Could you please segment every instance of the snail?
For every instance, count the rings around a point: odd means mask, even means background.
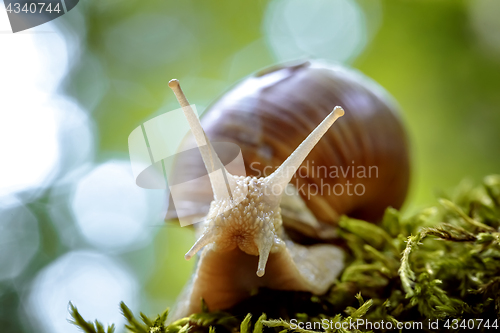
[[[210,107],[200,123],[176,80],[168,82],[185,113],[203,160],[186,159],[178,162],[177,169],[196,174],[208,173],[210,184],[190,188],[183,211],[195,216],[205,216],[204,221],[195,225],[200,236],[186,255],[186,260],[200,252],[196,270],[179,299],[174,318],[200,312],[202,298],[210,310],[228,309],[248,297],[255,288],[266,287],[271,289],[306,291],[316,294],[324,294],[339,275],[343,267],[344,251],[332,241],[336,238],[336,225],[343,214],[375,222],[379,221],[387,207],[401,208],[409,185],[410,161],[407,136],[394,102],[383,89],[358,72],[317,62],[304,63],[268,69],[242,82]],[[216,141],[233,142],[240,147],[248,175],[235,175],[220,161],[225,159],[226,151],[213,149]],[[189,198],[198,199],[190,205]],[[306,193],[314,187],[315,193]]]

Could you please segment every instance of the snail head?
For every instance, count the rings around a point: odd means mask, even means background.
[[[285,248],[281,235],[282,225],[280,206],[281,198],[286,187],[304,160],[324,134],[337,119],[345,114],[341,107],[337,106],[315,129],[283,163],[275,172],[268,176],[259,178],[251,177],[235,176],[229,173],[221,162],[206,135],[199,121],[181,89],[178,80],[169,81],[169,86],[177,97],[193,133],[209,175],[210,181],[214,195],[205,223],[205,228],[202,234],[185,256],[188,260],[205,246],[209,245],[213,251],[226,251],[238,248],[247,254],[259,256],[257,274],[260,278],[265,272],[265,268],[269,255]]]

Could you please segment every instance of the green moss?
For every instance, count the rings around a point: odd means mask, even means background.
[[[500,176],[494,175],[485,178],[483,184],[473,186],[463,183],[449,196],[441,198],[438,206],[425,208],[408,218],[402,218],[397,210],[388,208],[380,225],[345,217],[340,222],[340,236],[345,242],[349,257],[343,273],[327,294],[318,296],[303,292],[293,292],[269,290],[264,289],[226,312],[211,312],[204,306],[204,312],[184,318],[166,326],[167,312],[152,320],[141,313],[141,322],[135,319],[130,310],[122,303],[122,312],[128,321],[127,328],[130,332],[142,333],[165,332],[173,333],[198,332],[233,332],[252,333],[293,331],[304,333],[311,332],[308,328],[299,328],[293,325],[292,318],[302,322],[319,323],[326,320],[330,323],[348,323],[358,319],[396,324],[404,322],[422,322],[424,330],[430,330],[428,322],[438,320],[441,329],[448,319],[481,319],[500,320],[500,195]],[[86,322],[78,313],[77,309],[71,305],[72,322],[86,332],[103,333],[104,329],[99,322]],[[346,332],[365,331],[365,327],[334,326],[339,328],[327,328],[328,332]],[[113,332],[114,327],[109,327],[107,332]]]

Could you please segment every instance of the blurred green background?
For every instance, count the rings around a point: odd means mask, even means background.
[[[77,330],[67,323],[67,301],[72,300],[86,318],[121,323],[117,304],[122,298],[134,309],[153,315],[172,305],[192,271],[194,262],[185,262],[183,256],[195,239],[191,229],[163,223],[161,214],[164,200],[162,191],[136,189],[128,162],[128,134],[143,122],[179,106],[166,83],[172,78],[179,78],[189,99],[202,111],[228,88],[251,73],[279,62],[307,57],[325,59],[359,69],[384,87],[400,104],[412,145],[413,163],[411,190],[405,209],[412,210],[435,202],[436,191],[450,188],[466,178],[479,182],[484,175],[500,172],[500,2],[496,0],[369,0],[177,1],[153,0],[143,1],[81,0],[75,9],[55,21],[51,28],[60,36],[68,59],[64,75],[54,95],[69,101],[79,117],[65,118],[66,108],[58,119],[59,160],[48,178],[36,186],[8,193],[11,201],[0,206],[0,248],[0,321],[0,332],[72,332]],[[102,221],[89,227],[87,221]]]

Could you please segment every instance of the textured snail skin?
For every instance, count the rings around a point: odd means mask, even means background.
[[[258,251],[249,244],[242,244],[241,233],[231,234],[223,223],[217,226],[225,236],[205,246],[200,256],[196,271],[180,298],[174,318],[201,311],[201,297],[212,311],[229,308],[247,297],[258,287],[276,289],[309,291],[318,294],[325,292],[341,271],[343,264],[343,251],[332,244],[301,245],[292,241],[286,233],[304,230],[301,226],[321,230],[326,226],[335,227],[341,214],[374,221],[379,220],[388,206],[399,208],[405,199],[409,181],[409,154],[406,134],[391,98],[377,85],[356,72],[317,63],[304,63],[300,65],[276,68],[245,80],[210,107],[202,121],[202,126],[211,142],[235,142],[241,149],[247,173],[251,176],[267,176],[285,161],[296,148],[338,104],[344,108],[345,116],[327,131],[307,157],[310,166],[314,168],[335,166],[341,169],[364,167],[367,174],[370,167],[376,167],[378,173],[370,178],[357,177],[357,168],[353,178],[350,170],[344,177],[319,177],[311,172],[305,177],[295,176],[292,182],[298,189],[309,184],[316,184],[320,189],[326,182],[332,188],[337,183],[347,189],[347,182],[364,185],[364,195],[335,195],[330,191],[312,196],[299,192],[308,213],[312,213],[313,223],[302,221],[299,213],[291,224],[281,222],[282,209],[274,208],[273,214],[277,213],[273,232],[277,239],[267,261],[265,274],[260,278],[255,273],[259,264]],[[208,211],[213,197],[209,186],[197,186],[188,196],[195,198],[196,204],[185,206],[195,215],[214,215],[213,207]],[[179,169],[195,175],[203,174],[205,166],[198,160],[186,159],[180,162]],[[242,202],[236,211],[255,204],[251,202]],[[252,239],[251,228],[241,230],[249,231],[244,240]],[[311,234],[323,242],[322,233]],[[250,213],[247,223],[258,219]],[[196,227],[205,227],[203,234],[207,234],[208,223]],[[225,151],[218,151],[219,156],[224,160]],[[199,205],[200,198],[205,198],[206,205]],[[249,183],[252,178],[240,178]],[[261,173],[268,166],[267,173]],[[258,183],[262,178],[254,179]]]
[[[239,189],[249,189],[246,198],[233,208],[228,210],[223,209],[228,205],[227,200],[214,200],[207,217],[203,234],[186,256],[190,256],[196,252],[199,242],[208,243],[200,256],[196,272],[186,294],[181,297],[176,317],[180,317],[200,311],[201,298],[203,298],[211,310],[226,309],[247,297],[256,287],[264,287],[282,290],[298,290],[309,291],[319,294],[325,293],[342,268],[343,260],[342,250],[333,245],[319,244],[307,247],[295,243],[288,239],[283,229],[279,205],[279,197],[265,193],[269,178],[236,177],[237,181],[235,194],[238,195]]]

